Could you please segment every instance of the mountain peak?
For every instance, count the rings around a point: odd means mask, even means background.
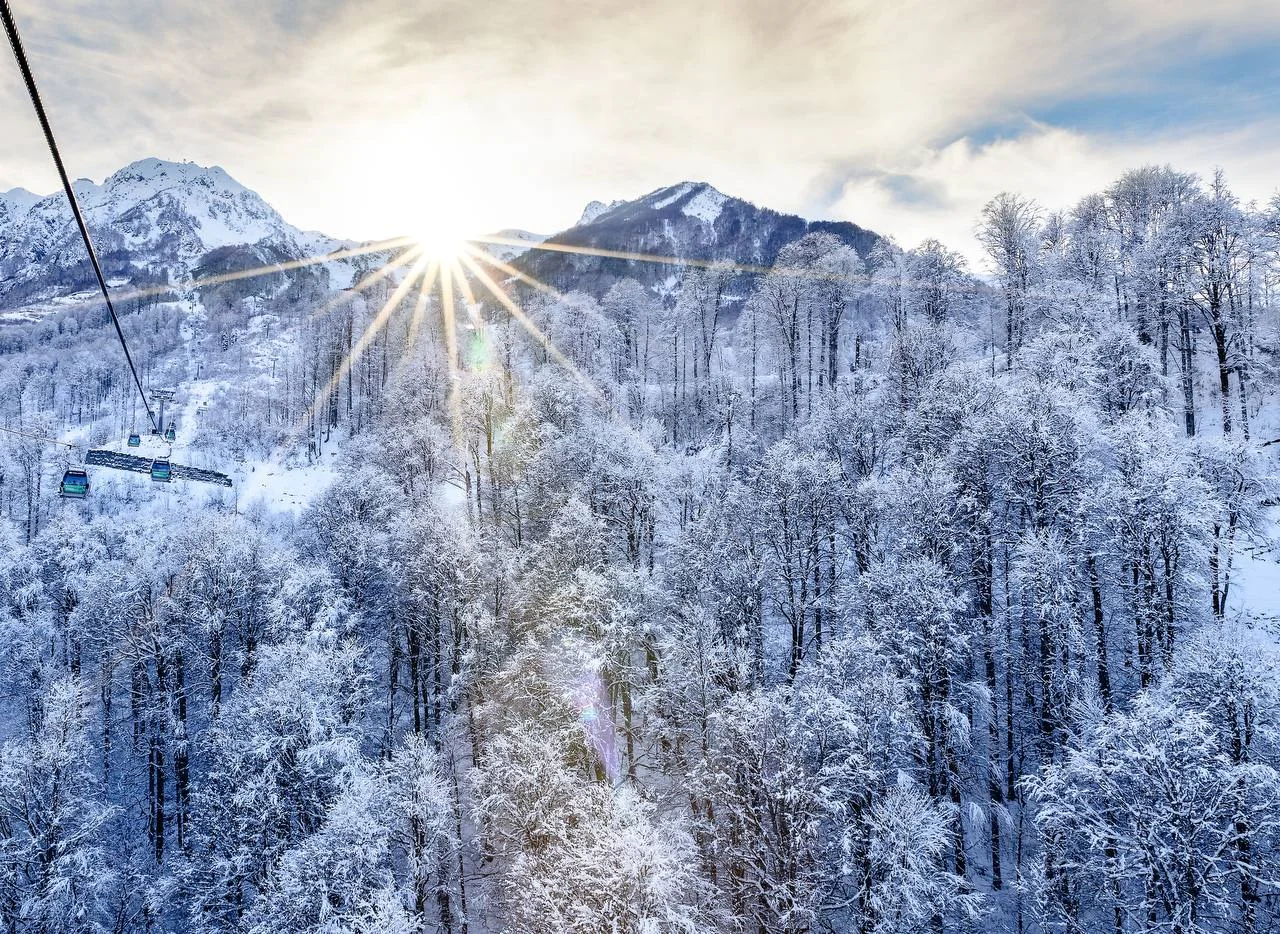
[[[125,192],[132,195],[147,192],[154,193],[170,188],[196,186],[223,191],[233,196],[248,193],[247,189],[235,180],[221,166],[204,166],[191,162],[174,162],[152,157],[134,162],[117,171],[105,180],[102,187],[110,192]]]
[[[682,214],[709,224],[714,224],[726,203],[732,199],[708,183],[696,181],[684,181],[678,184],[659,189],[643,197],[640,201],[652,210],[661,210],[678,207]]]
[[[41,200],[41,196],[21,188],[15,188],[5,192],[0,192],[0,230],[19,223],[23,220],[34,206]]]
[[[652,191],[632,201],[616,200],[607,204],[601,201],[592,201],[585,208],[575,228],[584,227],[602,221],[613,221],[633,217],[636,212],[663,212],[674,211],[709,225],[714,225],[726,204],[737,200],[719,191],[707,182],[688,180]]]
[[[582,222],[550,238],[550,243],[587,249],[561,252],[532,250],[519,257],[516,265],[540,281],[565,290],[577,289],[601,296],[622,276],[632,277],[666,301],[671,299],[681,276],[667,264],[624,261],[608,256],[592,256],[592,250],[714,262],[723,261],[759,266],[771,265],[783,247],[809,233],[828,232],[866,257],[879,239],[876,233],[844,221],[811,221],[796,215],[779,213],[723,193],[707,182],[688,180],[649,192],[635,200],[604,206],[598,201],[588,205]]]
[[[660,188],[643,196],[640,200],[647,201],[660,200],[664,198],[677,198],[707,190],[716,191],[713,186],[706,182],[693,180],[685,180],[678,183]]]
[[[100,249],[115,275],[128,278],[145,269],[149,275],[161,270],[192,269],[213,250],[267,243],[287,256],[297,256],[321,241],[292,227],[261,197],[235,180],[221,167],[169,161],[153,157],[135,161],[107,177],[100,185],[88,179],[77,180],[72,187]],[[11,295],[57,294],[82,256],[69,207],[61,191],[28,205],[30,198],[0,198],[0,263],[15,271],[4,281]]]
[[[507,240],[518,241],[528,246],[522,246],[515,243],[503,243],[499,244],[491,243],[484,244],[482,248],[501,261],[509,262],[522,255],[529,249],[543,242],[548,239],[548,235],[535,233],[526,230],[515,228],[506,228],[496,232],[495,236]]]
[[[625,203],[620,199],[607,203],[597,200],[593,200],[586,205],[578,221],[574,226],[584,226],[592,223],[604,214]]]
[[[33,202],[40,200],[41,196],[20,187],[16,187],[4,192],[0,192],[0,198],[10,203],[17,203],[25,200],[29,200]]]
[[[42,199],[42,196],[29,191],[23,188],[17,187],[4,192],[0,192],[0,204],[9,210],[19,212],[23,214]]]

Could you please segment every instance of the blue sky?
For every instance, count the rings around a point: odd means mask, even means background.
[[[1129,70],[1117,69],[1122,80],[1105,82],[1096,89],[1067,87],[1060,95],[1026,103],[1025,114],[1037,121],[1088,133],[1117,134],[1154,133],[1164,135],[1195,127],[1207,129],[1216,124],[1226,129],[1280,113],[1280,49],[1274,35],[1261,40],[1245,37],[1227,49],[1198,51],[1191,47],[1184,56],[1171,47],[1168,60]],[[1007,124],[996,123],[976,129],[967,135],[981,143],[1019,130],[1017,121]]]
[[[1057,209],[1106,184],[1127,167],[1155,161],[1206,174],[1220,165],[1245,198],[1268,198],[1280,183],[1280,4],[1270,0],[1021,0],[902,0],[729,0],[624,2],[620,0],[359,0],[129,0],[13,0],[73,173],[99,179],[129,161],[151,155],[221,165],[300,225],[361,239],[410,231],[440,217],[466,232],[513,225],[546,232],[572,223],[586,200],[630,197],[690,177],[780,210],[849,219],[895,236],[907,246],[934,235],[978,260],[971,232],[982,203],[1001,189],[1015,189]],[[55,182],[13,68],[0,68],[0,186],[50,191]]]

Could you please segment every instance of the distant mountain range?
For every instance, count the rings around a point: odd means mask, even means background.
[[[771,266],[783,246],[811,232],[828,231],[866,257],[880,237],[876,233],[849,222],[807,220],[796,215],[782,214],[724,194],[707,183],[687,181],[649,193],[634,201],[591,202],[577,225],[544,240],[548,246],[608,250],[652,256],[713,261],[724,260],[754,266]],[[514,264],[533,277],[562,290],[577,289],[600,295],[616,280],[629,275],[660,295],[669,295],[679,281],[680,269],[671,264],[598,257],[582,253],[546,250],[528,250]]]
[[[192,275],[326,254],[351,243],[293,227],[259,195],[240,184],[221,168],[148,158],[125,167],[98,185],[83,179],[74,184],[107,274],[114,282],[141,285],[171,282]],[[874,233],[849,222],[813,221],[765,209],[722,193],[704,182],[685,182],[655,191],[635,200],[588,203],[577,225],[549,237],[520,230],[501,230],[501,236],[519,243],[489,247],[495,255],[555,288],[602,294],[620,277],[631,276],[658,294],[669,298],[679,280],[679,268],[669,264],[614,259],[533,248],[541,244],[769,266],[784,245],[811,231],[829,231],[866,256],[879,237]],[[0,194],[0,307],[39,305],[93,287],[93,278],[63,193],[43,197],[19,188]],[[349,287],[353,271],[340,262],[309,270],[307,276],[328,276],[329,288]]]

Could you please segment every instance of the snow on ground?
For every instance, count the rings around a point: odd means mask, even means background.
[[[1228,616],[1239,620],[1252,631],[1260,643],[1280,652],[1280,509],[1273,507],[1267,540],[1254,545],[1243,545],[1235,557],[1228,600]]]
[[[176,439],[172,446],[174,461],[189,466],[218,470],[226,473],[225,466],[210,458],[197,441],[203,414],[225,384],[218,381],[203,379],[183,382],[172,404],[172,408],[166,410],[166,421],[171,420],[176,423]]]
[[[90,305],[101,301],[99,289],[93,288],[62,295],[50,295],[30,297],[21,307],[6,310],[0,313],[0,322],[17,323],[30,323],[38,321],[51,314],[69,308]],[[115,278],[108,280],[108,288],[117,289],[128,285],[132,280],[125,278]]]
[[[728,197],[710,186],[706,186],[682,207],[682,211],[685,215],[699,219],[709,224],[715,223],[728,199]]]
[[[298,332],[274,314],[253,315],[247,322],[239,349],[245,356],[234,376],[225,379],[229,371],[224,369],[220,375],[225,377],[217,383],[218,387],[230,393],[232,381],[249,380],[259,389],[268,392],[277,391],[290,360],[297,351]]]
[[[171,509],[179,502],[221,501],[241,510],[255,506],[273,512],[297,514],[329,486],[334,477],[343,439],[333,437],[319,460],[309,465],[285,464],[279,451],[264,459],[236,464],[201,432],[204,415],[246,374],[229,375],[225,368],[210,366],[200,349],[205,309],[193,298],[170,303],[175,314],[180,314],[182,346],[164,367],[168,374],[157,386],[174,390],[174,399],[165,406],[164,422],[175,422],[176,438],[172,444],[152,434],[139,405],[135,427],[142,439],[139,448],[128,448],[125,432],[98,446],[90,443],[91,426],[69,432],[60,440],[78,447],[94,446],[149,459],[168,457],[176,464],[220,471],[232,477],[232,489],[177,478],[169,484],[155,483],[146,474],[104,469],[91,471],[94,493],[141,504],[158,503],[155,508]],[[273,314],[251,316],[246,325],[251,352],[246,362],[255,380],[272,380],[272,367],[287,356],[297,336]]]
[[[348,258],[328,261],[322,264],[329,278],[330,289],[339,290],[348,289],[354,286],[356,275],[356,268],[353,262]]]
[[[240,510],[262,506],[269,511],[300,513],[321,493],[326,489],[334,479],[339,458],[339,445],[334,444],[315,463],[305,466],[286,466],[277,459],[247,465],[234,472],[233,481],[237,495],[237,503]]]
[[[667,190],[666,196],[660,200],[652,203],[651,207],[655,209],[661,209],[670,205],[689,192],[692,187],[691,183],[686,182]]]
[[[305,257],[310,258],[318,258],[358,247],[360,244],[356,241],[337,239],[316,231],[306,231],[299,234],[298,243]],[[330,288],[337,290],[352,288],[358,269],[350,256],[326,261],[320,264],[328,275]]]

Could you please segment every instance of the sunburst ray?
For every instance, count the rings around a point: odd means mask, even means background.
[[[375,242],[328,253],[197,278],[191,278],[163,285],[111,292],[113,301],[120,302],[150,298],[283,272],[354,257],[392,250],[405,246],[413,246],[414,240],[402,237]],[[103,303],[100,293],[79,300],[62,302],[56,310],[90,308]],[[40,306],[17,306],[2,310],[0,314],[21,313]]]
[[[423,271],[428,264],[428,258],[420,257],[365,328],[357,342],[322,388],[317,393],[297,424],[286,434],[284,445],[291,446],[315,415],[321,403],[329,398],[349,373],[354,363],[385,325],[396,308],[412,287],[423,276]],[[381,272],[388,272],[385,268]]]
[[[372,272],[348,289],[341,291],[310,314],[313,319],[341,307],[356,295],[385,278],[399,268],[416,259],[423,258],[421,248],[414,246]]]
[[[407,340],[407,346],[410,351],[414,348],[425,314],[431,291],[434,287],[440,268],[439,260],[432,259],[424,276],[420,287],[411,320]]]
[[[547,354],[572,375],[599,402],[608,403],[597,386],[580,371],[577,367],[533,322],[527,315],[494,279],[485,272],[471,257],[465,255],[460,257],[476,277],[530,335],[542,345]]]
[[[628,261],[706,268],[719,265],[728,266],[738,272],[754,274],[782,271],[785,267],[774,267],[670,256],[583,246],[546,241],[535,243],[494,235],[471,238],[475,241],[497,245],[517,246],[530,250],[565,253]]]
[[[468,244],[465,248],[467,253],[506,274],[521,281],[527,285],[552,297],[558,299],[564,298],[563,293],[528,274],[495,257],[486,250],[477,248]]]
[[[475,295],[467,279],[460,266],[458,256],[450,256],[447,261],[454,278],[458,285],[460,290],[466,299],[468,305],[473,306],[476,304]]]
[[[455,445],[460,449],[462,437],[461,378],[458,359],[456,309],[455,309],[452,268],[446,263],[441,270],[440,280],[442,299],[442,320],[448,369],[449,393],[449,407]]]
[[[400,303],[423,274],[428,262],[427,257],[421,257],[408,272],[387,299],[376,315],[371,319],[354,346],[341,363],[321,394],[326,394],[338,385],[350,371],[356,359],[360,357],[371,342],[375,339]]]

